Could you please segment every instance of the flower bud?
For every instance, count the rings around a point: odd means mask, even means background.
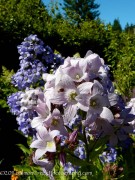
[[[64,152],[62,152],[59,154],[59,158],[61,166],[64,167],[66,163],[66,156]]]
[[[76,141],[78,130],[74,130],[69,136],[69,141],[70,143],[74,143]]]

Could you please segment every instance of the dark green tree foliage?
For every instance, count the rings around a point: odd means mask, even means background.
[[[124,30],[126,31],[124,32],[131,34],[135,34],[135,25],[131,24],[130,25],[127,23]]]
[[[64,20],[60,20],[55,22],[49,31],[51,35],[51,38],[49,37],[48,41],[50,45],[54,49],[58,50],[64,57],[71,56],[73,56],[77,51],[83,58],[88,50],[92,50],[93,52],[97,53],[102,57],[104,57],[104,51],[103,53],[104,47],[106,47],[108,45],[110,40],[108,42],[109,31],[109,27],[104,25],[104,24],[99,21],[94,21],[96,20],[90,21],[85,21],[81,23],[80,22],[80,27],[78,27],[75,25],[71,24]]]
[[[22,35],[19,33],[27,33],[30,31],[30,33],[32,33],[31,31],[34,30],[38,31],[39,30],[42,28],[48,18],[47,10],[41,0],[1,0],[0,3],[0,11],[1,13],[0,18],[1,28],[3,28],[12,32],[16,33],[16,35]],[[11,28],[12,26],[12,30]]]
[[[115,19],[113,23],[112,28],[113,31],[122,32],[122,29],[119,19]]]
[[[9,69],[13,69],[11,68],[17,69],[19,64],[18,60],[17,45],[18,45],[22,42],[24,38],[33,33],[37,34],[42,37],[46,35],[47,29],[47,25],[46,24],[49,18],[49,16],[45,7],[41,0],[1,0],[0,3],[0,48],[1,56],[4,57],[1,61],[3,66],[4,65]]]
[[[74,22],[75,22],[79,23],[81,20],[87,20],[85,19],[93,20],[99,17],[99,13],[100,14],[98,10],[96,9],[98,9],[100,5],[96,3],[95,4],[95,0],[64,0],[64,5],[63,9],[65,10],[65,14],[68,18]]]

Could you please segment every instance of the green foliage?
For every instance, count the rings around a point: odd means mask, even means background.
[[[84,21],[81,25],[81,26],[80,30],[78,34],[78,38],[80,41],[80,45],[79,52],[82,52],[81,48],[82,46],[84,51],[85,49],[85,53],[89,50],[91,50],[96,53],[98,53],[102,58],[103,56],[103,51],[104,47],[106,47],[108,43],[108,34],[110,30],[109,29],[110,27],[103,24],[101,21],[97,20],[98,21]],[[82,56],[82,53],[81,54]]]
[[[0,10],[2,13],[0,16],[1,28],[2,28],[9,31],[9,33],[13,33],[15,39],[15,36],[22,37],[23,37],[29,34],[29,33],[33,33],[33,30],[37,32],[40,32],[43,27],[45,27],[45,23],[48,17],[48,15],[44,5],[43,5],[42,1],[38,0],[6,0],[8,1],[2,0],[0,3]]]
[[[119,164],[119,165],[124,168],[122,168],[122,172],[120,177],[122,177],[119,179],[125,180],[130,179],[134,179],[135,175],[135,135],[131,135],[132,141],[133,139],[133,144],[131,145],[127,148],[125,148],[123,155],[124,156],[120,159]]]
[[[4,161],[2,160],[4,159],[0,160],[0,164]]]
[[[66,17],[68,17],[70,21],[71,22],[79,24],[82,20],[88,20],[86,19],[92,20],[97,19],[95,18],[99,17],[99,11],[97,9],[99,8],[99,4],[95,3],[95,0],[77,0],[79,1],[74,0],[70,1],[68,0],[64,0],[64,5],[63,9],[65,10]]]
[[[135,25],[131,24],[129,26],[128,22],[125,27],[124,31],[129,34],[135,34]]]
[[[16,175],[18,175],[19,180],[40,180],[38,179],[43,180],[49,180],[49,178],[42,172],[41,168],[33,164],[32,160],[32,156],[33,152],[32,149],[29,148],[30,143],[32,139],[33,138],[29,137],[27,139],[27,144],[25,145],[21,144],[17,144],[18,147],[22,150],[23,154],[21,163],[18,165],[13,166],[14,168],[15,173],[16,171]]]
[[[120,32],[118,33],[122,32],[122,29],[119,19],[115,19],[112,26],[112,30],[115,31]]]
[[[123,32],[124,33],[113,33],[111,34],[111,38],[110,45],[105,49],[106,55],[107,58],[114,76],[114,84],[121,95],[122,94],[124,98],[125,96],[125,100],[129,100],[130,97],[132,97],[132,91],[135,86],[135,80],[134,82],[135,76],[135,48],[134,50],[135,42],[135,36],[130,34],[127,34]]]
[[[47,22],[49,21],[50,17],[44,5],[41,0],[1,0],[0,3],[0,35],[1,37],[0,42],[1,56],[5,59],[1,59],[2,65],[6,66],[9,69],[18,69],[18,65],[19,65],[18,59],[17,46],[22,42],[24,38],[33,33],[33,34],[37,34],[38,36],[43,38],[47,36]],[[10,62],[12,59],[12,63]]]
[[[30,34],[36,34],[47,44],[53,49],[58,50],[65,57],[74,55],[78,51],[83,58],[86,52],[90,49],[94,52],[99,53],[103,58],[103,52],[104,46],[107,46],[108,42],[107,38],[108,34],[108,27],[98,20],[96,21],[83,20],[82,17],[79,27],[75,24],[73,24],[65,19],[60,14],[59,6],[54,4],[51,9],[47,10],[43,4],[38,0],[31,1],[22,0],[18,1],[10,0],[5,1],[3,0],[0,3],[0,11],[3,12],[0,16],[0,25],[1,23],[0,30],[1,36],[0,45],[2,53],[5,58],[2,60],[2,64],[6,66],[9,69],[14,69],[14,70],[18,69],[18,59],[17,46],[22,42],[24,38]],[[12,56],[13,63],[9,64],[9,60]],[[90,3],[93,4],[92,7],[95,5],[95,3],[91,1]],[[51,11],[52,13],[48,12]]]
[[[23,144],[17,144],[18,147],[22,150],[25,155],[27,155],[28,154],[29,156],[30,152],[30,148],[26,148]]]
[[[15,87],[11,84],[11,78],[14,73],[13,69],[12,71],[7,70],[7,68],[3,66],[2,68],[2,72],[0,76],[0,107],[3,108],[9,108],[7,104],[7,97],[11,94],[16,91]]]
[[[106,47],[109,43],[108,37],[109,35],[110,27],[105,25],[100,21],[99,20],[95,21],[83,21],[80,23],[80,27],[78,27],[69,23],[65,20],[58,20],[52,25],[51,23],[48,27],[49,36],[52,38],[49,38],[50,46],[54,48],[52,49],[57,49],[60,53],[66,57],[68,56],[72,56],[77,52],[79,52],[81,57],[85,56],[85,55],[88,50],[92,50],[93,52],[97,53],[102,57],[103,57],[103,53],[104,47]]]
[[[49,178],[44,174],[42,172],[39,168],[28,165],[23,165],[19,166],[21,165],[18,165],[14,166],[14,169],[18,175],[19,180],[49,180]]]

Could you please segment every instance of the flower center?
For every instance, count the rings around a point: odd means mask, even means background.
[[[77,93],[75,92],[71,92],[69,96],[70,100],[75,100],[75,98],[77,95]]]
[[[56,126],[60,123],[59,122],[58,119],[56,119],[54,118],[51,123],[51,125]]]
[[[47,142],[47,146],[48,148],[52,148],[53,146],[53,142],[51,141],[49,142]]]
[[[78,74],[74,77],[78,80],[80,79],[80,75]]]
[[[96,100],[90,100],[90,106],[94,107],[98,105],[97,104]]]

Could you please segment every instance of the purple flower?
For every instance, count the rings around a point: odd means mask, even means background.
[[[115,148],[109,147],[99,156],[100,159],[103,164],[108,163],[112,163],[116,161],[117,156],[117,152]]]
[[[56,144],[54,138],[55,137],[58,135],[59,135],[59,131],[58,130],[48,131],[47,130],[44,126],[40,126],[38,129],[37,134],[37,139],[31,143],[30,147],[32,148],[36,148],[35,157],[35,159],[39,159],[44,154],[48,151],[49,152],[56,152]]]
[[[15,87],[18,87],[18,89],[22,90],[27,88],[37,83],[41,83],[43,82],[42,77],[42,73],[45,73],[47,71],[47,67],[46,67],[38,60],[34,60],[33,63],[29,62],[28,64],[27,62],[27,66],[23,66],[26,64],[23,64],[21,68],[18,70],[16,74],[12,76],[12,80],[11,81],[13,85],[14,83]]]
[[[60,163],[62,167],[65,166],[66,162],[66,154],[64,152],[60,152],[59,157]]]
[[[19,124],[18,130],[19,130],[26,136],[31,136],[35,135],[35,131],[36,133],[35,128],[34,130],[31,126],[31,122],[33,118],[37,116],[37,113],[33,111],[29,111],[27,112],[23,112],[18,115],[16,119],[18,126]]]
[[[56,130],[60,131],[60,134],[66,136],[68,135],[68,133],[64,125],[63,119],[61,114],[59,110],[58,109],[54,109],[52,113],[49,115],[51,116],[49,116],[44,120],[43,124],[52,131],[52,130]]]
[[[36,165],[40,166],[42,170],[46,175],[50,177],[51,180],[53,180],[54,179],[52,174],[49,173],[53,170],[54,164],[54,162],[50,161],[47,159],[42,159],[40,160],[35,158],[35,156],[33,156],[33,161]]]
[[[64,167],[64,172],[69,175],[73,173],[73,172],[77,172],[79,168],[79,166],[76,166],[71,163],[72,162],[67,162]]]
[[[24,39],[24,41],[17,47],[20,55],[19,60],[20,58],[20,68],[15,75],[13,75],[12,79],[12,83],[21,90],[26,89],[26,87],[31,87],[32,84],[33,86],[37,83],[42,84],[43,86],[42,74],[48,71],[53,68],[55,70],[59,65],[63,63],[63,58],[59,55],[55,55],[52,50],[49,46],[45,46],[43,42],[36,36],[38,35],[31,35]]]
[[[123,154],[125,151],[126,149],[127,151],[132,144],[133,144],[133,141],[129,136],[126,140],[119,142],[119,147],[122,147]]]
[[[86,157],[85,146],[84,148],[85,145],[83,141],[79,140],[79,144],[78,144],[76,149],[75,149],[74,153],[77,157],[81,159],[85,159]]]
[[[24,94],[23,92],[19,91],[15,93],[14,93],[8,97],[7,102],[10,108],[11,113],[15,115],[19,115],[20,114],[20,110],[21,106],[20,102],[22,98],[21,95]]]
[[[75,117],[67,124],[66,125],[71,129],[78,128],[80,124],[82,119],[80,115],[77,113]],[[79,130],[80,132],[80,129]]]

